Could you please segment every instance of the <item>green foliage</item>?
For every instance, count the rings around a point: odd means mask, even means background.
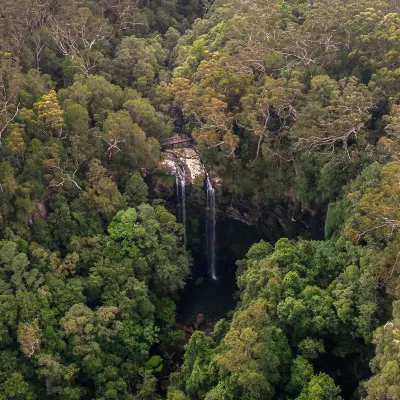
[[[325,238],[328,240],[340,234],[340,229],[343,222],[343,209],[344,205],[341,201],[336,203],[329,203],[326,217],[324,231],[325,229]]]
[[[338,356],[351,359],[354,350],[367,355],[371,350],[372,333],[379,325],[379,319],[384,318],[385,310],[379,308],[384,300],[378,298],[379,287],[375,259],[372,253],[366,252],[359,247],[341,243],[342,239],[323,242],[291,241],[281,238],[274,247],[262,241],[252,246],[245,259],[240,261],[237,280],[239,288],[239,301],[230,324],[223,320],[215,325],[211,344],[213,351],[207,365],[210,370],[218,369],[218,382],[209,381],[207,397],[213,398],[219,393],[222,398],[243,399],[272,398],[278,389],[284,396],[305,399],[319,398],[339,399],[341,391],[333,379],[343,382],[340,373],[331,377],[330,363]],[[356,364],[363,369],[369,359],[360,356]],[[189,394],[188,389],[182,385],[172,385],[171,390],[177,388]],[[347,378],[356,382],[358,378],[349,369]],[[180,373],[181,382],[186,382],[188,374],[186,366],[185,377]],[[323,365],[323,371],[315,376],[315,370]],[[195,368],[192,363],[190,372],[194,374]],[[360,266],[351,265],[352,261]]]
[[[212,382],[212,378],[208,370],[208,364],[210,360],[210,351],[209,344],[203,332],[195,332],[192,336],[190,341],[185,349],[184,361],[181,368],[182,380],[185,390],[190,399],[197,399],[202,397],[206,393]]]
[[[15,371],[9,378],[4,381],[1,386],[1,390],[0,399],[4,400],[8,399],[23,400],[32,400],[37,398],[33,392],[30,388],[28,383],[24,379],[21,373]]]
[[[129,36],[123,38],[117,50],[115,58],[111,67],[116,83],[122,87],[126,87],[133,86],[143,93],[147,92],[149,87],[154,80],[158,71],[165,58],[165,54],[160,42],[156,37],[148,39],[138,38],[134,36]]]
[[[0,40],[0,399],[161,399],[158,378],[176,370],[171,354],[179,354],[185,337],[174,327],[177,295],[189,274],[190,256],[182,244],[182,227],[160,202],[158,194],[170,208],[173,179],[158,168],[161,157],[160,141],[178,130],[191,135],[204,163],[218,181],[219,216],[228,212],[257,225],[260,232],[270,232],[276,243],[253,243],[243,260],[237,261],[238,304],[228,317],[216,323],[210,336],[195,331],[187,345],[180,370],[172,376],[167,399],[246,400],[281,398],[332,399],[347,398],[364,396],[368,399],[398,398],[399,263],[400,87],[400,9],[396,1],[215,0],[91,1],[48,2],[4,0],[1,13]],[[203,180],[196,178],[190,198],[203,204]],[[201,230],[201,220],[190,217],[188,235]],[[187,242],[192,250],[202,244],[197,234]],[[305,240],[319,238],[324,223],[325,241]],[[294,240],[280,237],[283,231]]]
[[[400,387],[398,379],[399,367],[399,359],[400,353],[398,344],[400,316],[399,309],[399,301],[393,302],[393,319],[380,328],[378,328],[374,334],[374,342],[376,346],[376,354],[371,363],[371,368],[374,376],[364,384],[368,394],[366,397],[369,400],[381,398],[394,397],[398,396],[400,392]]]
[[[327,375],[322,373],[312,377],[306,388],[302,391],[300,395],[297,399],[300,400],[309,400],[313,399],[324,400],[341,400],[340,390],[335,384],[333,380]]]
[[[188,259],[182,246],[181,229],[173,216],[160,206],[156,209],[144,204],[137,211],[133,208],[117,213],[108,228],[109,234],[98,237],[80,238],[81,244],[76,238],[69,243],[74,232],[71,233],[62,258],[36,244],[32,247],[28,259],[26,245],[16,237],[14,241],[0,241],[0,285],[2,289],[0,304],[1,313],[0,332],[3,344],[19,350],[16,354],[19,363],[38,368],[39,382],[25,369],[12,368],[0,382],[5,398],[20,398],[35,399],[42,393],[45,397],[64,396],[77,399],[89,393],[96,397],[115,395],[122,396],[139,393],[144,398],[155,399],[156,381],[154,375],[163,369],[163,360],[159,354],[151,354],[150,350],[158,341],[160,328],[167,332],[174,321],[175,304],[167,295],[174,296],[178,289],[183,287],[188,270]],[[53,199],[56,210],[68,207],[62,197]],[[88,383],[82,386],[76,381],[79,374]],[[69,246],[73,246],[76,252],[68,252]],[[128,379],[134,385],[130,388],[126,383]],[[37,391],[39,385],[46,389]],[[64,219],[61,224],[66,227]]]
[[[125,91],[125,98],[124,107],[129,113],[133,121],[138,124],[143,131],[148,135],[158,138],[167,137],[172,135],[172,130],[171,121],[166,117],[155,109],[147,98],[141,97],[139,93],[130,89]]]
[[[130,178],[127,182],[125,188],[124,196],[128,205],[131,207],[136,207],[143,203],[148,202],[148,186],[144,181],[141,175],[136,171]]]
[[[111,238],[118,243],[120,255],[136,256],[142,261],[137,267],[138,277],[148,282],[151,278],[151,286],[157,294],[172,294],[183,288],[185,278],[188,273],[188,260],[187,255],[182,246],[182,239],[178,236],[182,234],[182,227],[176,223],[176,219],[162,206],[154,208],[144,203],[136,210],[132,208],[117,213],[110,224],[108,230]]]

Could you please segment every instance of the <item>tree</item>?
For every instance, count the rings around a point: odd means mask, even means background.
[[[374,358],[371,363],[371,368],[374,375],[364,384],[368,394],[366,398],[368,400],[391,398],[395,398],[399,396],[400,392],[400,386],[398,378],[400,370],[400,349],[399,345],[400,309],[400,304],[398,300],[393,303],[393,319],[377,329],[374,334],[374,343],[376,347],[376,353]]]
[[[26,147],[24,139],[24,124],[12,123],[9,126],[10,133],[8,135],[6,139],[5,148],[10,154],[12,158],[19,167],[21,166],[21,161],[23,160]]]
[[[56,92],[52,90],[47,94],[42,96],[42,98],[36,102],[35,101],[34,107],[37,112],[37,123],[40,128],[46,136],[56,133],[59,139],[63,138],[62,134],[64,125],[63,114],[62,110],[58,103]]]
[[[51,146],[47,147],[48,157],[43,162],[44,167],[49,173],[44,175],[50,187],[58,187],[63,188],[65,184],[71,184],[81,191],[81,189],[77,175],[79,168],[83,161],[78,157],[72,159],[65,153],[61,143],[53,143]]]
[[[60,322],[63,329],[67,335],[73,335],[73,339],[76,344],[88,340],[93,333],[94,328],[93,323],[93,313],[88,307],[83,304],[74,304],[69,311],[68,311]]]
[[[161,65],[165,59],[164,51],[159,40],[138,38],[134,36],[130,36],[123,38],[118,48],[116,57],[111,68],[114,70],[115,80],[118,85],[122,87],[127,87],[134,86],[140,91],[145,92],[148,87],[152,85]]]
[[[133,208],[118,212],[108,227],[108,231],[112,239],[120,243],[120,254],[126,254],[136,258],[141,254],[145,262],[140,272],[140,264],[137,265],[138,279],[152,282],[150,286],[159,296],[174,293],[184,286],[184,280],[188,273],[189,261],[183,248],[181,227],[176,222],[176,218],[169,213],[161,206],[154,208],[146,204],[142,204],[137,211]]]
[[[42,1],[23,0],[17,4],[9,0],[5,0],[2,6],[3,17],[3,21],[0,28],[2,38],[0,47],[4,51],[10,53],[15,61],[19,63],[23,61],[29,51],[30,43],[29,39],[33,37],[35,43],[40,29],[43,25],[51,12],[46,2]],[[41,49],[39,43],[37,43],[38,47],[35,52],[36,59],[39,59]]]
[[[238,74],[235,67],[227,65],[227,60],[215,53],[214,58],[201,62],[195,76],[199,82],[191,82],[185,78],[175,78],[170,85],[166,86],[166,91],[174,96],[174,104],[182,108],[184,112],[192,118],[197,126],[193,132],[196,141],[210,147],[220,147],[228,157],[234,154],[235,150],[239,143],[239,139],[234,131],[234,116],[230,109],[230,102],[241,95],[249,81],[251,76],[244,74]]]
[[[2,223],[7,220],[10,213],[13,208],[12,203],[12,199],[13,199],[17,189],[17,182],[16,182],[14,169],[12,167],[9,162],[1,162],[0,165],[0,213],[0,220]]]
[[[18,331],[18,341],[20,344],[21,351],[29,357],[31,357],[34,353],[40,349],[40,332],[37,319],[30,324],[26,322],[19,324]]]
[[[81,196],[81,201],[90,209],[108,218],[114,214],[123,204],[123,199],[115,182],[114,182],[107,176],[105,168],[101,166],[101,163],[97,160],[91,160],[88,165],[87,178],[87,186]]]
[[[299,115],[298,107],[303,97],[304,86],[301,81],[301,76],[294,75],[289,81],[284,78],[276,79],[267,77],[264,83],[261,87],[256,89],[255,93],[249,93],[241,98],[243,109],[241,116],[241,120],[247,125],[246,128],[252,131],[255,135],[259,137],[256,155],[256,161],[259,157],[262,141],[273,119],[278,125],[278,129],[283,129],[285,126],[298,119]]]
[[[80,143],[86,144],[84,139],[88,137],[89,123],[90,119],[86,108],[79,104],[75,103],[71,102],[64,102],[63,107],[64,108],[63,117],[65,122],[65,126],[70,136],[76,137],[82,142]]]
[[[20,84],[20,79],[19,68],[12,60],[9,53],[0,52],[0,146],[2,142],[2,136],[10,123],[14,120],[18,113],[19,107],[17,100]]]
[[[386,129],[385,129],[388,136],[384,136],[379,139],[378,145],[380,149],[384,154],[389,155],[392,160],[399,160],[400,148],[399,149],[400,131],[400,107],[393,103],[390,114],[384,117],[384,119],[387,123]]]
[[[124,196],[128,205],[131,207],[136,207],[143,203],[148,203],[148,187],[139,172],[135,172],[126,183]]]
[[[340,400],[341,398],[340,393],[341,391],[339,387],[335,385],[334,381],[327,375],[323,373],[319,373],[321,374],[312,377],[306,388],[305,388],[297,399],[298,400],[309,400],[313,399],[322,400]]]
[[[327,76],[321,75],[313,78],[311,82],[311,89],[307,97],[307,104],[301,113],[301,117],[295,125],[293,129],[294,135],[298,137],[299,141],[304,143],[311,148],[325,147],[334,149],[336,146],[340,145],[347,155],[351,139],[355,139],[369,118],[369,110],[372,106],[371,94],[365,85],[359,83],[357,79],[353,77],[343,79],[337,82]]]
[[[53,239],[51,248],[54,249],[58,248],[63,250],[67,248],[72,237],[76,233],[77,227],[77,223],[72,217],[70,208],[63,198],[61,202],[53,205],[53,212],[49,214],[47,221],[52,233]]]
[[[96,135],[106,143],[107,149],[108,160],[115,163],[129,163],[130,165],[137,166],[141,165],[150,167],[154,165],[159,156],[159,147],[155,139],[146,140],[146,135],[137,124],[134,124],[128,112],[123,109],[115,113],[109,113],[104,125],[103,131]]]
[[[139,125],[141,129],[145,132],[147,136],[152,136],[156,138],[168,137],[172,135],[172,127],[171,120],[159,112],[157,112],[148,99],[140,96],[140,94],[133,90],[125,90],[125,98],[124,107],[129,113],[133,121]]]
[[[99,48],[102,41],[111,37],[112,32],[107,20],[101,16],[93,15],[90,8],[80,6],[78,2],[74,1],[68,5],[63,5],[56,14],[52,15],[50,29],[53,39],[57,45],[62,55],[69,57],[71,66],[81,71],[85,76],[89,76],[96,67],[101,63],[103,56]]]
[[[37,398],[31,389],[29,384],[25,381],[23,375],[19,372],[13,372],[10,377],[6,379],[4,383],[1,386],[1,390],[0,399],[3,400],[13,399],[14,400],[33,400]]]
[[[399,161],[394,161],[381,168],[379,172],[380,176],[379,183],[374,184],[357,193],[352,193],[348,196],[355,201],[356,213],[353,219],[349,220],[349,225],[347,229],[348,234],[353,236],[356,241],[373,239],[377,237],[387,238],[392,236],[398,230],[400,218],[397,215],[397,206],[399,199],[398,191],[396,181],[396,177],[399,171],[400,165]]]
[[[211,359],[211,351],[209,343],[203,332],[197,331],[192,336],[189,342],[185,347],[184,361],[181,368],[180,381],[178,387],[182,386],[190,399],[197,399],[202,398],[212,385],[213,379],[210,373],[209,366]],[[171,396],[175,389],[171,388],[169,392]]]
[[[298,393],[302,392],[314,375],[314,371],[313,367],[310,362],[301,356],[297,356],[293,361],[291,368],[291,377],[290,381],[288,385],[288,391],[292,393],[298,394]]]
[[[46,74],[42,74],[36,69],[31,69],[26,73],[21,75],[21,81],[19,94],[19,98],[21,102],[21,106],[31,110],[35,102],[45,95],[48,94],[53,87],[53,83],[50,75]]]
[[[328,293],[317,287],[307,286],[300,294],[298,299],[288,296],[278,306],[278,315],[282,323],[290,326],[293,330],[293,336],[294,340],[304,339],[308,333],[313,334],[317,334],[323,332],[335,332],[337,329],[337,320],[332,305],[333,300]]]
[[[50,396],[59,396],[66,395],[73,399],[77,399],[85,393],[84,389],[76,385],[72,385],[77,376],[79,369],[76,364],[73,363],[65,365],[60,361],[59,357],[46,354],[40,354],[38,357],[38,367],[39,365],[38,373],[39,377],[43,380],[46,387],[46,393]]]
[[[230,329],[222,341],[221,350],[217,357],[217,362],[223,372],[229,374],[231,384],[239,388],[243,399],[273,398],[275,391],[274,385],[279,381],[280,364],[284,364],[286,360],[284,355],[286,344],[284,339],[279,337],[279,331],[273,326],[264,310],[264,304],[260,301],[254,301],[244,311],[236,313]],[[280,350],[284,354],[277,355]],[[279,345],[276,343],[282,340]]]
[[[104,134],[102,137],[107,145],[107,154],[110,161],[114,154],[121,151],[122,146],[126,147],[130,145],[127,142],[132,138],[133,134],[133,125],[132,121],[129,116],[129,114],[123,111],[119,111],[118,113],[113,113],[109,114],[104,127]]]
[[[81,77],[75,81],[72,85],[59,91],[60,102],[67,107],[72,103],[76,103],[87,109],[90,117],[92,121],[96,122],[101,126],[110,111],[116,111],[123,105],[123,92],[121,88],[109,82],[105,77],[98,75],[91,75],[86,78]]]

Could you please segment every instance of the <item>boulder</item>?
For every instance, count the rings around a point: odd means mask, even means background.
[[[164,377],[159,380],[159,387],[160,391],[166,393],[168,389],[168,387],[170,383],[169,377]]]
[[[202,328],[205,324],[205,319],[203,315],[204,314],[197,314],[192,323],[193,326],[195,330],[198,330]]]

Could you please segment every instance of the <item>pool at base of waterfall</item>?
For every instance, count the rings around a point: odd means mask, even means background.
[[[177,322],[181,324],[190,324],[199,313],[204,315],[207,330],[212,330],[213,325],[235,307],[234,295],[237,290],[236,281],[236,261],[244,258],[251,245],[259,241],[261,237],[254,227],[249,226],[239,221],[228,218],[217,219],[216,228],[216,280],[212,279],[206,253],[203,258],[199,252],[194,253],[194,264],[192,268],[192,274],[183,290],[177,303]],[[203,239],[201,244],[206,250],[206,243]]]
[[[237,288],[235,281],[235,274],[232,267],[225,275],[220,276],[215,280],[209,276],[199,277],[192,277],[188,282],[180,297],[178,308],[178,322],[186,324],[191,322],[198,314],[203,314],[207,326],[213,325],[226,315],[229,310],[233,309],[235,305],[235,301],[233,296]]]

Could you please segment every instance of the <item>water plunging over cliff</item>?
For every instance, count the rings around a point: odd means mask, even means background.
[[[183,148],[163,151],[163,160],[160,165],[167,174],[175,176],[176,188],[177,220],[184,225],[184,242],[186,247],[187,241],[187,230],[186,221],[187,217],[186,202],[186,186],[192,186],[195,181],[200,177],[205,180],[206,190],[206,213],[205,225],[206,250],[208,265],[208,273],[214,281],[217,279],[216,260],[216,190],[213,186],[209,176],[199,155],[194,149],[190,148]]]
[[[212,184],[210,180],[209,174],[207,172],[206,179],[206,228],[207,248],[207,252],[209,271],[213,280],[217,280],[216,265],[215,245],[216,239],[216,191]]]
[[[182,164],[178,164],[176,170],[175,178],[176,180],[176,194],[177,198],[178,216],[178,220],[183,224],[184,228],[184,245],[186,248],[187,242],[187,238],[186,215],[186,173],[185,168]]]

